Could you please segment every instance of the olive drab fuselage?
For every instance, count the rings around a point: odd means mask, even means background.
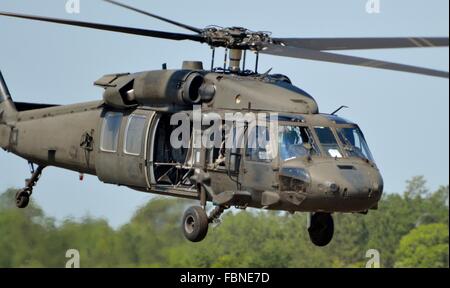
[[[99,101],[62,106],[14,103],[17,113],[7,113],[6,101],[0,104],[0,112],[4,114],[0,120],[0,147],[38,165],[59,167],[81,173],[96,175],[103,182],[132,188],[140,191],[192,199],[201,199],[202,195],[194,177],[200,170],[208,180],[205,187],[209,192],[204,197],[215,204],[289,211],[362,212],[376,208],[383,189],[383,181],[373,160],[351,156],[337,133],[338,129],[358,127],[353,123],[332,115],[320,114],[316,101],[304,91],[292,85],[287,77],[280,75],[241,75],[184,69],[180,70],[165,70],[128,74],[106,75],[95,83],[105,89],[103,100]],[[203,116],[213,112],[222,116],[228,113],[277,113],[281,119],[279,125],[292,125],[309,131],[311,139],[315,140],[316,150],[314,154],[286,159],[279,157],[263,161],[251,158],[245,146],[234,150],[226,148],[222,155],[226,160],[216,166],[218,156],[214,149],[200,148],[175,149],[170,147],[168,134],[171,130],[170,116],[178,112],[192,113],[193,104],[201,106]],[[315,131],[318,127],[328,127],[335,137],[341,155],[328,155]],[[135,135],[140,142],[131,154],[126,146],[130,126],[139,122],[140,127],[144,127],[142,135]],[[102,147],[105,125],[111,118],[117,130],[112,146]],[[275,149],[279,149],[277,139],[274,143]],[[190,136],[200,135],[194,130]]]

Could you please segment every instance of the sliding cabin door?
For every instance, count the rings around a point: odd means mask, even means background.
[[[147,147],[150,125],[155,113],[151,111],[141,110],[136,110],[130,113],[126,113],[113,111],[105,111],[102,115],[100,123],[100,130],[98,150],[96,162],[96,168],[98,177],[103,182],[145,189],[148,187],[147,166],[146,168]]]

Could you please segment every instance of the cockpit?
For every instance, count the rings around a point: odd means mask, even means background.
[[[361,130],[357,125],[335,116],[325,115],[324,117],[333,122],[325,121],[321,122],[322,125],[315,125],[315,120],[310,123],[305,121],[299,122],[279,122],[278,133],[278,144],[279,156],[281,161],[287,161],[296,158],[318,156],[336,158],[348,158],[355,157],[370,161],[374,164],[374,159],[363,134]]]

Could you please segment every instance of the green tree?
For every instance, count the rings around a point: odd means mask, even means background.
[[[407,235],[402,238],[400,242],[399,248],[396,253],[397,261],[395,266],[398,267],[441,268],[449,267],[449,229],[447,225],[438,223],[439,224],[434,224],[422,225],[414,229]]]
[[[59,267],[64,267],[67,260],[64,255],[68,249],[75,249],[79,251],[80,255],[80,266],[85,268],[90,267],[117,267],[120,263],[118,260],[116,232],[108,225],[107,221],[100,219],[94,219],[87,217],[80,222],[72,220],[66,220],[57,230],[55,236],[55,241],[52,246],[52,255],[56,256],[54,266]]]
[[[407,187],[403,194],[385,194],[379,205],[379,210],[371,212],[364,218],[368,233],[368,249],[376,249],[381,252],[382,267],[394,267],[396,260],[396,254],[401,238],[407,234],[413,229],[421,224],[440,223],[444,223],[448,224],[448,187],[443,187],[431,194],[427,188],[425,179],[419,175],[407,181]]]
[[[416,176],[411,179],[407,181],[407,186],[405,192],[404,191],[405,198],[414,199],[412,198],[422,197],[426,196],[429,192],[429,190],[426,186],[426,181],[424,177],[425,176]]]
[[[20,210],[15,207],[15,190],[11,189],[0,195],[0,267],[45,267],[47,264],[43,256],[46,255],[50,244],[47,240],[48,232],[55,228],[53,219],[47,218],[41,208],[32,200],[29,205],[29,209],[24,210]]]
[[[120,228],[117,232],[118,241],[121,258],[121,266],[156,267],[171,267],[172,265],[168,262],[170,258],[170,249],[179,246],[185,241],[181,233],[180,224],[183,211],[190,201],[186,201],[175,199],[155,198],[137,211],[129,223]]]

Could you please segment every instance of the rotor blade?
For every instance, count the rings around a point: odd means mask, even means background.
[[[420,38],[416,37],[414,38],[273,38],[274,42],[281,45],[316,50],[345,50],[368,49],[406,48],[418,48],[441,47],[449,47],[449,38],[439,37],[428,37]]]
[[[148,12],[128,5],[116,1],[110,0],[102,0],[109,3],[115,5],[131,10],[144,15],[152,17],[171,24],[175,25],[179,27],[184,28],[197,33],[202,33],[202,29],[197,28],[192,26],[177,22],[157,15]]]
[[[376,60],[352,56],[319,51],[307,49],[285,46],[269,44],[259,53],[288,57],[320,61],[343,64],[366,67],[390,70],[406,72],[432,76],[445,78],[449,78],[449,73],[444,71],[440,71],[424,68],[399,64]]]
[[[45,17],[4,12],[0,11],[0,15],[4,16],[27,19],[61,24],[82,27],[100,30],[116,32],[136,35],[159,38],[165,39],[178,40],[190,40],[200,42],[204,42],[204,38],[199,35],[192,35],[159,31],[143,29],[126,27],[109,25],[78,21]]]

